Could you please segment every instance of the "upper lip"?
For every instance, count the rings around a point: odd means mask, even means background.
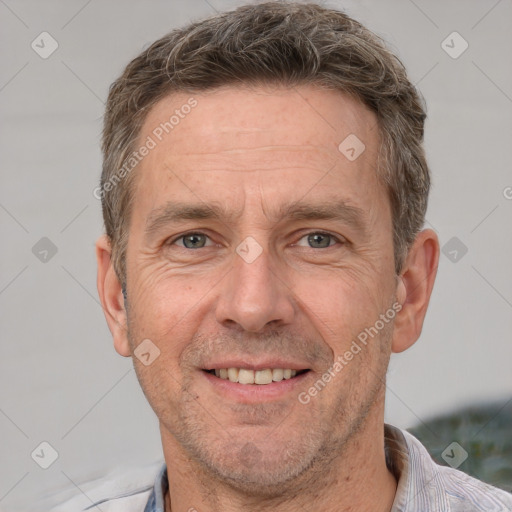
[[[254,357],[249,357],[245,358],[236,358],[212,359],[205,364],[202,369],[209,370],[217,369],[238,368],[249,369],[254,371],[268,369],[284,369],[301,370],[310,369],[310,364],[296,360],[273,358],[263,358],[259,359]]]

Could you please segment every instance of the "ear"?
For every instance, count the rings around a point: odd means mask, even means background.
[[[415,343],[420,336],[436,275],[439,259],[439,242],[436,233],[429,228],[419,233],[409,251],[400,276],[397,288],[397,300],[402,304],[402,308],[395,318],[392,346],[392,351],[398,353],[407,349]]]
[[[126,357],[131,356],[131,352],[127,336],[127,318],[121,284],[114,269],[111,258],[111,246],[109,238],[104,234],[96,241],[96,254],[98,270],[97,275],[97,286],[101,302],[108,326],[113,336],[115,350],[121,355]]]

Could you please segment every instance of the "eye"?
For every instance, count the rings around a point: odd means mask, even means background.
[[[322,232],[315,232],[304,235],[296,245],[303,246],[307,245],[312,248],[326,248],[331,246],[340,241],[339,239],[328,233]]]
[[[212,244],[206,244],[209,240],[208,236],[202,233],[198,233],[192,232],[181,236],[172,242],[172,243],[183,247],[189,249],[198,249]]]

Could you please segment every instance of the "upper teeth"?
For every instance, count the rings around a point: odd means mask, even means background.
[[[223,379],[244,384],[269,384],[273,381],[277,382],[285,379],[289,379],[297,374],[297,370],[287,369],[275,369],[253,370],[241,368],[230,368],[226,369],[215,369],[215,375]]]

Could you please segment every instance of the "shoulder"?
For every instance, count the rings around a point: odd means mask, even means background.
[[[102,478],[83,483],[77,483],[60,494],[52,498],[53,508],[50,508],[50,512],[79,512],[100,509],[104,512],[143,512],[150,496],[154,490],[155,481],[162,470],[162,462],[144,468],[122,472],[116,471]]]
[[[386,425],[387,444],[391,444],[396,464],[400,469],[400,474],[394,511],[405,512],[420,510],[424,511],[447,512],[512,512],[512,494],[487,484],[456,469],[450,467],[438,465],[431,457],[421,442],[408,432]]]
[[[435,503],[443,503],[443,510],[451,512],[512,512],[512,495],[502,490],[474,478],[459,470],[445,466],[441,466],[434,462],[425,447],[412,434],[402,431],[407,444],[411,462],[410,469],[416,473],[410,476],[418,494],[424,494]]]
[[[448,467],[441,466],[437,466],[439,470],[439,484],[446,493],[451,507],[451,512],[512,512],[512,494],[476,479],[459,470]]]

